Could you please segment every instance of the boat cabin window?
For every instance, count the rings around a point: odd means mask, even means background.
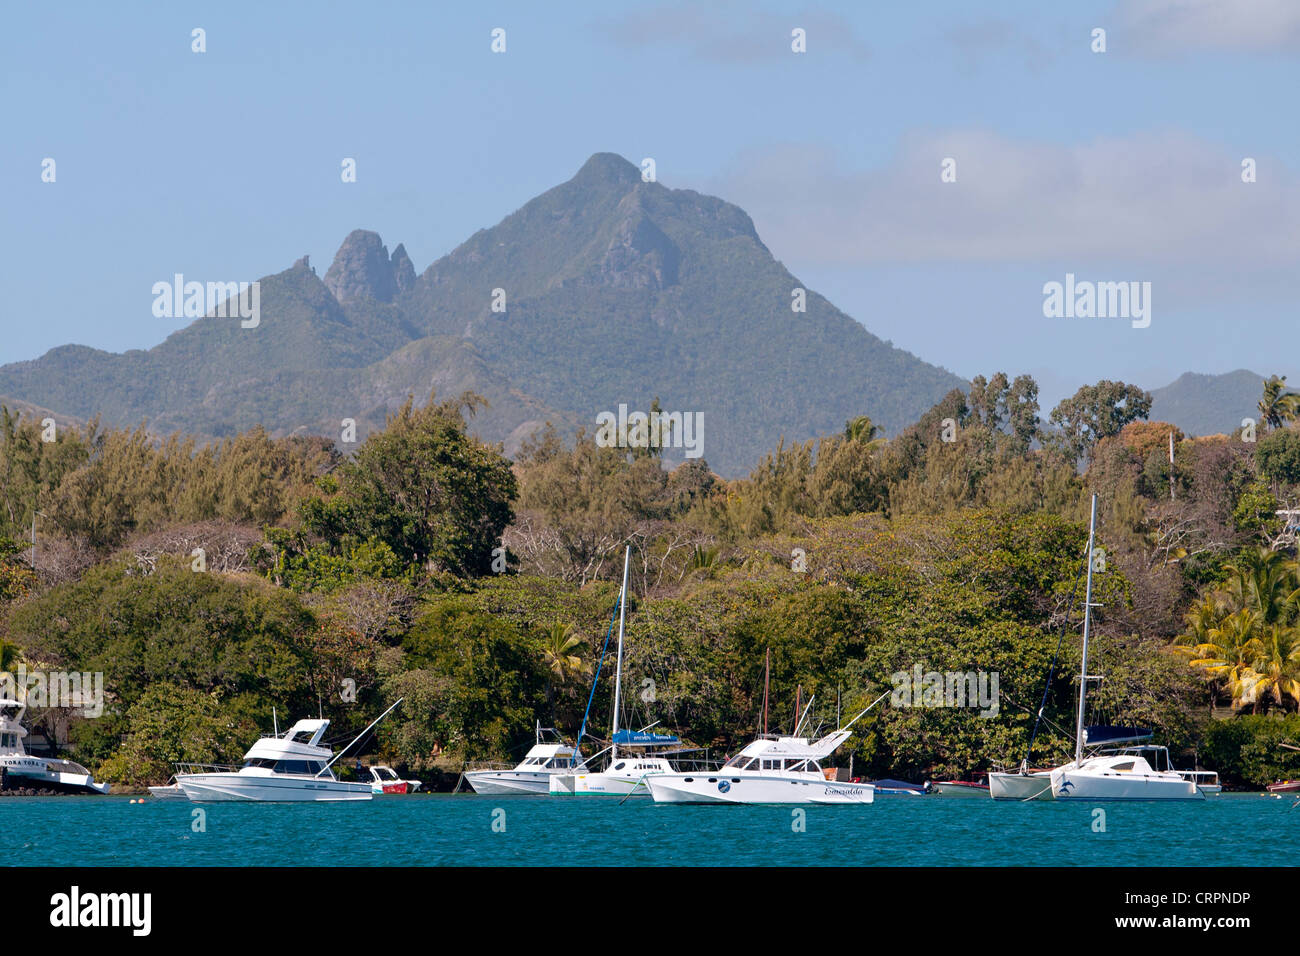
[[[247,760],[244,764],[244,768],[251,768],[274,769],[276,765],[276,761],[265,758],[254,758]]]
[[[739,768],[749,759],[742,753],[731,757],[724,765],[724,767],[732,767]]]
[[[294,760],[279,760],[274,767],[274,771],[278,773],[309,775],[315,775],[322,769],[323,765],[320,761]]]
[[[1132,771],[1135,765],[1135,761],[1126,761],[1126,762],[1114,764],[1111,768],[1116,771]]]
[[[311,739],[313,732],[308,730],[304,730],[296,733],[291,738],[293,742],[304,743],[309,743]]]
[[[613,769],[617,771],[622,769],[626,766],[625,762],[620,761]]]
[[[17,735],[13,733],[8,733],[4,734],[0,734],[0,746],[8,748],[16,748],[17,744]]]

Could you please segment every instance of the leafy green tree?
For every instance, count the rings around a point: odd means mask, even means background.
[[[19,544],[11,540],[0,538],[0,608],[8,602],[21,597],[33,591],[36,585],[36,576],[28,561],[24,561]]]
[[[509,620],[476,610],[463,598],[451,597],[434,602],[416,621],[402,644],[410,665],[436,675],[432,696],[437,700],[437,711],[423,718],[430,723],[432,735],[448,749],[470,760],[506,753],[512,744],[531,736],[537,710],[544,701],[544,677],[538,648]]]
[[[136,790],[164,783],[175,771],[176,763],[236,764],[258,733],[258,724],[246,718],[236,719],[227,701],[213,695],[164,681],[152,684],[128,710],[125,719],[125,736],[118,751],[98,768],[105,778],[113,784]]]
[[[1151,405],[1151,395],[1135,386],[1116,381],[1104,380],[1094,385],[1083,386],[1070,398],[1064,400],[1051,411],[1050,420],[1056,429],[1052,436],[1055,443],[1067,454],[1076,460],[1087,457],[1098,441],[1116,435],[1130,422],[1148,417]]]
[[[1255,457],[1261,474],[1279,483],[1290,485],[1300,484],[1300,429],[1287,428],[1273,431],[1258,442],[1255,453]]]
[[[512,504],[517,492],[515,475],[499,450],[469,435],[463,412],[472,413],[484,400],[469,393],[457,399],[416,409],[410,399],[388,421],[385,430],[370,435],[353,460],[342,463],[324,487],[334,493],[308,499],[301,508],[304,525],[341,551],[345,539],[378,540],[390,547],[405,564],[428,570],[470,575],[489,573],[504,530],[514,516]]]

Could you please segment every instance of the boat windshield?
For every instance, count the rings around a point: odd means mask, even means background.
[[[273,773],[316,776],[325,768],[324,762],[312,760],[274,760],[266,758],[254,758],[244,761],[244,769],[254,768],[271,770]]]

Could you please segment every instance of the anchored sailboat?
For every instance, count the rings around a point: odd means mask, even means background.
[[[619,606],[619,622],[610,754],[607,764],[601,772],[590,772],[583,766],[566,773],[551,774],[549,790],[552,795],[651,796],[645,780],[654,775],[674,772],[674,768],[663,753],[663,749],[681,744],[677,736],[651,733],[647,727],[639,731],[620,729],[621,689],[627,584],[630,559],[630,545],[625,551],[625,560]],[[593,683],[593,694],[599,675],[599,668]]]
[[[1092,498],[1088,550],[1089,554],[1078,703],[1076,717],[1075,760],[1051,771],[1050,781],[1053,798],[1059,800],[1178,800],[1203,799],[1205,795],[1194,780],[1172,769],[1160,770],[1152,766],[1146,758],[1147,749],[1104,750],[1085,757],[1085,747],[1114,746],[1148,738],[1151,732],[1136,728],[1085,727],[1091,609],[1095,606],[1092,600],[1093,550],[1095,538],[1096,494]]]

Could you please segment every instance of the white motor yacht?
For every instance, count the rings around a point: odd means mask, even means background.
[[[543,728],[538,723],[534,745],[520,763],[512,767],[492,767],[469,770],[463,775],[477,794],[549,794],[551,774],[586,772],[587,766],[579,751],[567,745],[553,728]]]
[[[325,802],[371,800],[372,794],[371,782],[340,781],[329,767],[400,703],[400,699],[336,755],[322,741],[331,721],[324,719],[301,719],[283,733],[261,738],[247,751],[241,768],[211,768],[185,767],[175,776],[176,784],[191,801]]]
[[[848,804],[871,804],[874,800],[876,789],[871,783],[838,782],[827,779],[819,762],[830,756],[850,735],[852,725],[887,695],[887,691],[845,726],[815,741],[797,735],[802,717],[792,736],[764,735],[753,741],[716,771],[651,775],[644,779],[656,803],[797,804],[811,803]]]
[[[27,754],[24,742],[27,732],[20,721],[27,707],[23,701],[0,697],[0,766],[9,787],[21,787],[70,793],[105,794],[109,792],[109,784],[95,781],[89,770],[71,760],[39,757]]]

